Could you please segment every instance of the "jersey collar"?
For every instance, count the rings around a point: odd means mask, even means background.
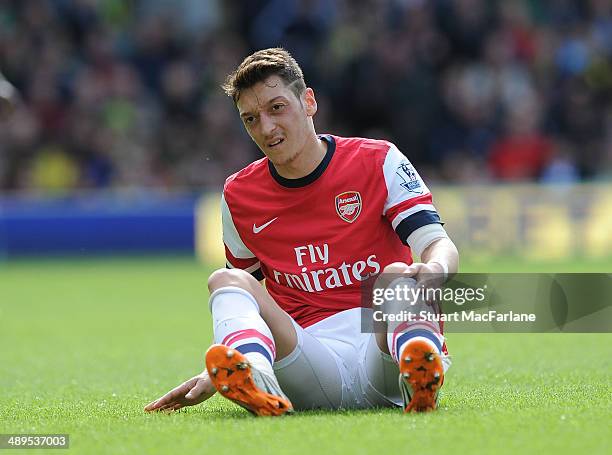
[[[327,150],[326,154],[321,162],[311,173],[301,178],[293,179],[285,178],[278,174],[272,163],[268,159],[268,164],[269,170],[273,178],[281,185],[290,188],[299,188],[308,185],[313,182],[321,176],[328,166],[335,151],[336,146],[334,138],[330,135],[318,135],[319,139],[327,142]]]

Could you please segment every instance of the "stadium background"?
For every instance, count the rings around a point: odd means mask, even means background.
[[[282,44],[302,63],[308,83],[316,89],[320,110],[315,119],[318,131],[389,139],[397,144],[435,190],[443,185],[491,185],[532,182],[541,185],[518,197],[513,185],[494,192],[478,190],[471,198],[462,190],[435,191],[440,210],[463,253],[528,255],[542,258],[575,255],[608,256],[612,248],[610,237],[610,195],[607,189],[612,173],[612,23],[609,0],[488,2],[483,0],[393,1],[202,1],[31,0],[3,2],[0,11],[0,69],[22,96],[11,118],[0,124],[0,257],[23,254],[158,251],[189,251],[194,245],[192,206],[199,195],[220,189],[225,177],[261,155],[243,129],[231,103],[218,88],[226,75],[252,50]],[[574,191],[580,182],[600,182],[594,186]],[[212,239],[203,250],[215,250]]]
[[[0,122],[0,431],[72,433],[75,448],[87,453],[186,450],[201,447],[202,438],[219,451],[230,445],[256,453],[261,447],[214,432],[220,423],[237,429],[256,428],[274,450],[287,451],[286,441],[299,440],[343,450],[375,450],[382,442],[368,433],[373,425],[407,426],[413,434],[429,435],[432,449],[446,450],[450,440],[469,453],[539,450],[599,452],[611,437],[596,430],[609,415],[610,365],[606,360],[607,335],[522,336],[456,335],[451,341],[458,366],[448,384],[443,412],[408,424],[393,413],[316,414],[282,425],[267,423],[248,424],[241,411],[217,399],[168,421],[142,415],[141,405],[201,369],[201,356],[211,338],[205,291],[206,274],[223,263],[218,214],[219,193],[225,177],[260,156],[219,85],[244,56],[258,48],[281,45],[293,53],[318,97],[317,131],[344,134],[390,139],[412,160],[433,191],[436,204],[462,255],[462,271],[610,272],[612,260],[612,2],[568,0],[354,0],[205,0],[6,0],[0,3],[0,71],[19,93],[11,113]],[[404,447],[402,436],[390,432],[385,448]],[[457,430],[441,438],[431,424]],[[497,418],[498,427],[469,437],[474,428],[489,428]],[[345,431],[349,438],[341,441],[332,430]],[[202,418],[217,424],[202,429]]]

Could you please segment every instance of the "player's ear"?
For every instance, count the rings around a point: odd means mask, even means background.
[[[310,117],[314,116],[317,111],[317,104],[313,88],[306,88],[302,96],[303,104],[307,115]]]

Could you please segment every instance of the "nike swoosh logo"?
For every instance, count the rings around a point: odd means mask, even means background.
[[[254,222],[253,226],[253,233],[257,234],[263,230],[276,220],[279,217],[276,217],[272,219],[264,224],[260,226],[256,226]]]

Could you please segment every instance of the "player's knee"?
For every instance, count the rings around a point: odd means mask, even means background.
[[[398,274],[406,272],[409,267],[408,264],[401,262],[395,262],[388,265],[383,269],[383,273],[394,274]]]
[[[250,273],[240,269],[229,269],[223,268],[215,271],[209,276],[208,283],[208,288],[211,293],[222,287],[230,286],[234,286],[249,290],[255,285],[259,285],[257,281]]]

